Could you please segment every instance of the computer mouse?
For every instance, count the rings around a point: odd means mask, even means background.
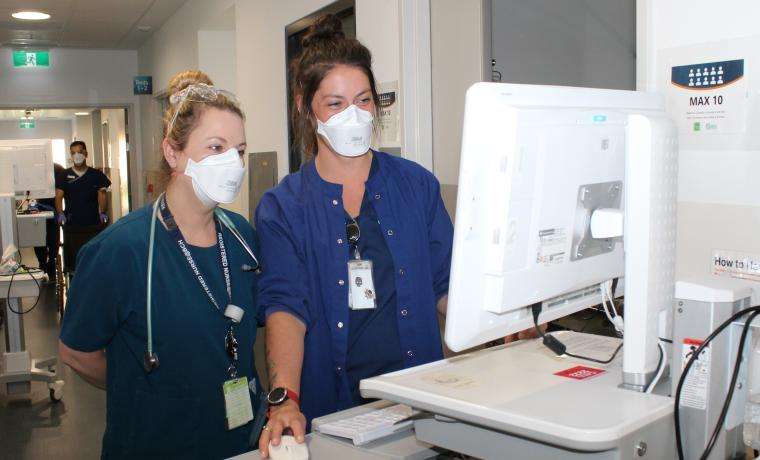
[[[307,445],[304,443],[299,444],[292,435],[282,435],[280,444],[277,446],[273,445],[270,440],[269,449],[269,457],[273,460],[309,460],[309,453]]]

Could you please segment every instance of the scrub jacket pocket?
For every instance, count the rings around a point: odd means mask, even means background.
[[[172,397],[136,390],[134,409],[130,431],[130,455],[135,458],[193,458],[198,454],[197,450],[198,428],[197,419],[200,403],[199,399],[195,398]]]

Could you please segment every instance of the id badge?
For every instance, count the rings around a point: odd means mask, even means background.
[[[372,261],[368,260],[350,260],[348,263],[349,289],[349,308],[355,310],[372,309],[376,308],[376,294],[374,286],[372,271]]]
[[[227,426],[228,431],[244,425],[253,419],[253,414],[249,387],[247,377],[236,378],[223,382],[223,388]]]

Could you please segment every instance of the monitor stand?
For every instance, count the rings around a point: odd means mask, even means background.
[[[484,350],[361,381],[362,395],[407,404],[433,415],[429,418],[418,420],[415,425],[416,435],[421,441],[480,458],[581,459],[627,459],[634,458],[673,459],[675,454],[672,399],[666,396],[636,392],[622,388],[622,351],[611,364],[603,365],[567,357],[557,357],[537,339]],[[558,332],[560,338],[573,353],[605,359],[619,343],[619,339],[568,332]],[[667,383],[658,387],[667,388]]]

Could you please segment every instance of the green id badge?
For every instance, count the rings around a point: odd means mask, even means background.
[[[223,385],[227,424],[227,429],[231,430],[244,425],[253,419],[253,413],[247,377],[243,377],[226,381]]]

